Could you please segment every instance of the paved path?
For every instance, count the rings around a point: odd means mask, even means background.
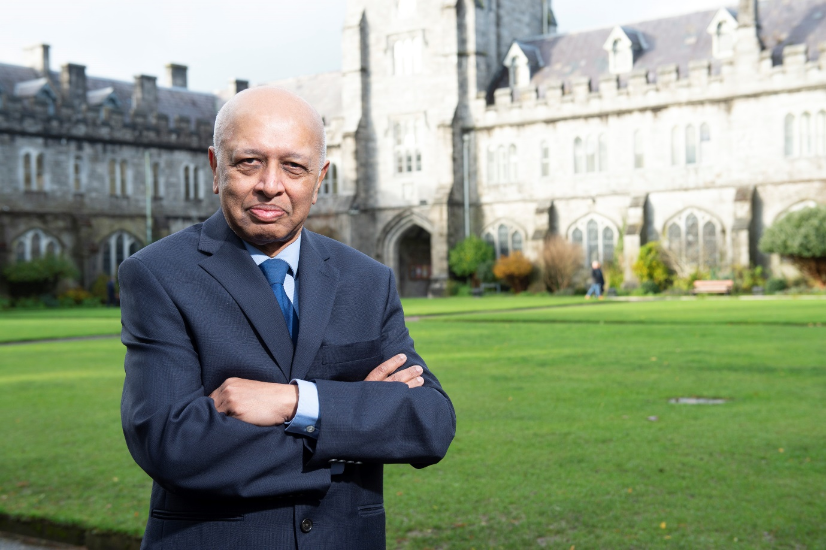
[[[0,533],[0,550],[85,550],[84,548],[34,539],[26,537],[20,537],[4,533]]]

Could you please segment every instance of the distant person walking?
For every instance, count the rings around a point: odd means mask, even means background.
[[[586,299],[590,299],[591,295],[595,293],[598,299],[603,299],[602,294],[602,290],[605,284],[604,278],[599,261],[594,261],[592,264],[592,269],[591,273],[592,283],[585,297]]]

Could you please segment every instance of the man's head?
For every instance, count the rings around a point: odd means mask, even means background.
[[[600,268],[600,263],[597,261],[593,261],[592,263],[592,267],[593,269],[597,269]]]
[[[327,169],[324,125],[320,115],[304,100],[286,90],[270,87],[256,87],[239,93],[223,106],[216,119],[214,134],[214,146],[209,149],[209,158],[213,173],[213,191],[220,196],[222,211],[229,225],[238,236],[272,257],[297,238],[312,206],[316,202],[318,189]]]

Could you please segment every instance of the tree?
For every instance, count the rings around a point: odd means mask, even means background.
[[[530,276],[533,270],[533,265],[521,252],[517,251],[512,253],[508,256],[501,256],[494,266],[493,271],[497,278],[507,283],[513,290],[517,294],[523,291],[527,288]]]
[[[562,237],[555,235],[546,238],[544,242],[542,256],[544,284],[552,292],[557,292],[569,288],[575,275],[583,266],[583,253],[581,247],[567,241]]]
[[[449,267],[457,276],[467,278],[469,283],[471,283],[471,278],[475,279],[480,264],[494,260],[495,254],[493,247],[488,243],[473,234],[456,245],[449,253]]]
[[[759,244],[760,250],[766,253],[776,253],[789,258],[802,273],[812,279],[821,287],[826,286],[826,206],[818,206],[790,213],[776,222],[766,230]]]
[[[38,296],[44,294],[53,293],[58,283],[63,279],[75,279],[78,275],[78,271],[70,261],[60,256],[55,256],[50,254],[42,258],[26,262],[18,262],[5,268],[3,274],[8,282],[10,291],[13,296],[20,297]]]
[[[666,288],[670,285],[672,278],[672,274],[665,261],[662,247],[658,241],[654,241],[641,246],[638,259],[631,268],[641,283],[653,283],[658,289],[662,290]]]

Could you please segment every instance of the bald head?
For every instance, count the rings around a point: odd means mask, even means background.
[[[218,113],[215,122],[213,140],[216,156],[220,157],[223,153],[226,141],[232,138],[235,130],[235,120],[241,117],[250,116],[256,116],[256,113],[275,112],[281,113],[298,118],[317,136],[317,148],[319,159],[319,169],[323,166],[326,160],[326,133],[322,117],[306,100],[287,90],[271,86],[262,86],[244,90],[238,93],[223,106]]]

